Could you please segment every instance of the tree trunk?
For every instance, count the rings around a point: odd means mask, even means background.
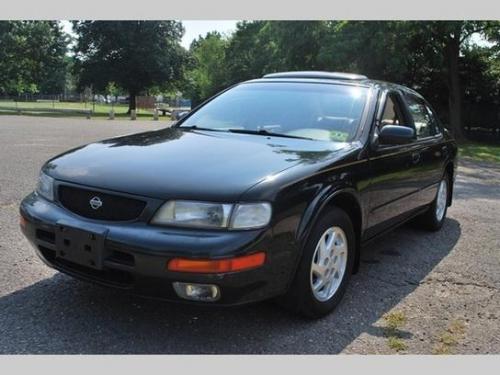
[[[452,132],[457,142],[463,142],[466,140],[463,128],[462,104],[462,95],[459,71],[460,36],[460,32],[457,32],[449,38],[445,47],[446,59],[448,67],[447,72],[448,86],[449,120]]]
[[[134,92],[130,92],[129,95],[129,108],[127,112],[127,114],[130,114],[131,112],[131,110],[136,110],[136,93]]]

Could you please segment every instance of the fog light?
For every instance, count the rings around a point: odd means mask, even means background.
[[[216,285],[208,284],[182,283],[184,282],[174,282],[173,285],[175,291],[179,297],[190,300],[205,302],[212,302],[218,300],[220,297],[220,293],[219,289]]]

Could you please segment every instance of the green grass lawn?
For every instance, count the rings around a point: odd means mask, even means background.
[[[64,109],[87,110],[93,110],[92,117],[96,117],[100,118],[108,116],[112,106],[111,104],[99,104],[72,102],[53,102],[49,101],[43,102],[22,102],[6,101],[0,100],[0,112],[3,106],[3,108],[37,109],[41,112],[23,112],[23,115],[45,116],[54,117],[83,116],[82,114],[58,113],[43,112],[43,110]],[[130,117],[127,115],[128,105],[126,104],[115,104],[113,107],[115,113],[115,117],[120,118],[125,118]],[[137,118],[146,118],[154,116],[151,110],[137,109]],[[2,111],[1,114],[12,114],[12,112]],[[160,119],[169,118],[169,116],[161,116],[160,112]]]
[[[92,103],[68,102],[47,101],[41,102],[24,102],[4,101],[0,101],[0,107],[36,108],[45,109],[89,109],[93,110],[94,108]],[[95,113],[103,113],[107,114],[111,108],[111,104],[101,104],[95,103]],[[115,113],[126,112],[128,107],[126,104],[116,104],[114,107]]]
[[[500,145],[496,145],[477,143],[471,143],[473,142],[459,145],[459,156],[462,157],[470,158],[481,161],[493,162],[500,163]]]

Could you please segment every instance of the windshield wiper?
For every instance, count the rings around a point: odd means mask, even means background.
[[[210,128],[200,127],[196,125],[184,126],[181,125],[181,126],[176,127],[179,129],[190,129],[208,131],[225,131],[225,130],[214,128]]]
[[[257,130],[245,129],[227,129],[227,131],[234,133],[249,134],[280,137],[300,139],[313,140],[312,138],[305,137],[286,134],[270,132],[264,129]]]
[[[314,140],[314,139],[306,137],[277,133],[270,132],[264,129],[256,130],[247,129],[229,128],[230,129],[224,128],[210,128],[200,127],[196,125],[184,126],[181,125],[176,128],[183,129],[190,129],[208,131],[226,132],[246,134],[250,134],[259,135],[280,137],[287,138],[303,139],[310,140]]]

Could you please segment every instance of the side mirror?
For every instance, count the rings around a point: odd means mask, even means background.
[[[183,111],[181,112],[177,112],[175,116],[176,118],[176,120],[180,120],[186,116],[189,112],[190,111]]]
[[[378,143],[382,145],[397,145],[410,143],[411,141],[415,139],[415,129],[406,126],[394,125],[385,125],[379,132],[378,139]]]

